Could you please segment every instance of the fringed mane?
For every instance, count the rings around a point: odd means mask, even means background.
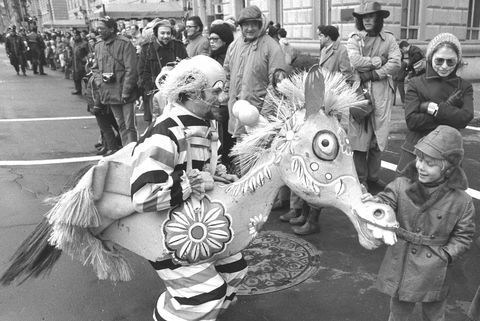
[[[276,90],[272,88],[267,89],[267,93],[261,114],[268,121],[267,125],[254,127],[234,146],[230,155],[234,157],[234,162],[242,173],[246,173],[256,165],[259,159],[272,152],[277,137],[283,132],[290,130],[296,131],[303,123],[303,118],[299,117],[299,112],[305,109],[304,80],[307,72],[296,73],[279,83]],[[348,121],[350,107],[364,105],[369,102],[357,92],[358,82],[352,86],[346,82],[347,78],[340,73],[331,73],[323,68],[321,71],[325,80],[325,89],[324,106],[319,110],[328,116],[336,117],[345,128]]]

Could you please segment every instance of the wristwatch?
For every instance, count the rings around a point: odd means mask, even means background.
[[[435,117],[437,115],[439,107],[438,106],[436,103],[429,103],[427,110],[427,113]]]

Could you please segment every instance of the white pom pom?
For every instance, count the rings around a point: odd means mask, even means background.
[[[258,109],[247,101],[243,100],[239,100],[232,106],[232,112],[234,116],[238,118],[241,123],[246,126],[253,126],[257,125],[259,118],[259,113]]]

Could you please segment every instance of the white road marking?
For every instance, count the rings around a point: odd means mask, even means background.
[[[103,156],[89,156],[85,157],[81,157],[67,158],[56,159],[34,160],[8,160],[0,161],[0,166],[21,166],[44,165],[59,164],[70,163],[85,162],[96,161],[100,160]]]
[[[76,116],[72,117],[54,117],[34,118],[20,118],[4,119],[0,119],[0,122],[26,122],[47,121],[55,121],[76,120],[95,119],[95,117],[93,116]],[[136,114],[137,118],[139,116],[143,116],[143,114]]]

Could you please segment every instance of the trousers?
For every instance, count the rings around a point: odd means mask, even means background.
[[[230,304],[236,300],[237,288],[247,273],[247,264],[240,252],[230,257],[213,262],[184,266],[175,264],[170,260],[158,262],[150,262],[165,285],[167,290],[160,295],[153,313],[153,320],[158,321],[179,321],[194,320],[211,321],[216,320],[219,314],[227,309]]]
[[[390,313],[388,321],[408,321],[410,315],[411,315],[416,304],[415,302],[409,302],[401,301],[396,297],[392,297],[390,303]],[[445,310],[447,301],[446,299],[442,301],[430,302],[424,302],[420,303],[422,307],[422,321],[445,321]]]
[[[137,142],[137,134],[135,122],[135,114],[134,107],[133,103],[127,103],[125,104],[113,104],[109,105],[112,112],[118,125],[121,139],[123,147],[132,142]]]

